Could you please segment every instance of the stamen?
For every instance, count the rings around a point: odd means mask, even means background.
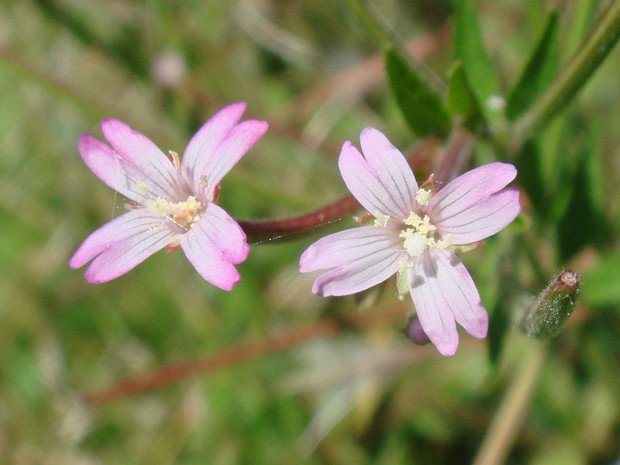
[[[419,188],[416,194],[415,199],[420,206],[427,206],[432,195],[431,191],[426,189],[420,189]]]
[[[400,232],[399,237],[403,239],[403,247],[409,257],[413,260],[422,255],[427,248],[435,247],[438,248],[448,248],[451,244],[451,238],[449,233],[442,237],[438,234],[436,226],[432,224],[429,215],[421,216],[412,211],[404,221],[404,223],[407,227]],[[406,261],[413,263],[410,259]]]
[[[377,227],[387,227],[390,217],[389,215],[383,215],[378,213],[375,215],[374,226]]]
[[[152,212],[160,214],[169,218],[175,223],[185,229],[189,229],[200,219],[200,215],[204,209],[204,205],[193,196],[189,196],[186,201],[176,203],[168,201],[159,197],[157,199],[147,201],[146,207]]]

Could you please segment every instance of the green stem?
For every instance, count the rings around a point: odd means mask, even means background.
[[[547,347],[534,341],[529,354],[523,359],[520,367],[513,377],[512,382],[492,422],[480,449],[473,463],[475,465],[498,465],[503,463],[518,433],[546,359]]]
[[[564,71],[550,87],[547,92],[514,124],[511,148],[514,154],[527,139],[541,129],[555,117],[575,96],[596,70],[616,44],[620,36],[620,1],[614,0],[610,4],[586,38],[582,45],[571,58]]]

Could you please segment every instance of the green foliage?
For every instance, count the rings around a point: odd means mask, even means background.
[[[600,263],[595,266],[587,276],[583,280],[581,301],[589,305],[599,307],[620,307],[620,269],[620,251],[616,251],[604,257]]]
[[[451,114],[456,116],[460,116],[464,118],[464,125],[474,132],[484,127],[485,121],[483,113],[477,96],[466,75],[464,66],[462,61],[456,61],[452,66],[449,75],[449,89],[447,99],[447,106]]]
[[[549,16],[543,33],[527,62],[521,75],[511,92],[507,101],[506,114],[509,119],[513,120],[527,110],[536,99],[552,81],[557,72],[559,55],[557,32],[558,24],[558,16],[556,12],[552,12]]]
[[[0,463],[242,464],[317,464],[471,463],[532,341],[519,336],[513,322],[560,268],[575,268],[583,277],[577,309],[548,350],[550,354],[519,425],[505,463],[564,463],[575,457],[585,463],[616,463],[620,438],[620,378],[617,373],[620,333],[619,189],[620,105],[616,80],[620,55],[609,53],[615,42],[613,18],[596,22],[599,1],[583,0],[534,21],[527,16],[548,7],[544,2],[501,2],[485,0],[359,2],[395,45],[382,55],[345,2],[210,1],[176,2],[7,0],[2,4],[0,62],[0,273]],[[298,273],[299,255],[320,231],[255,242],[248,260],[238,267],[243,279],[231,294],[204,283],[180,252],[156,254],[127,275],[104,285],[88,285],[81,270],[68,269],[67,259],[90,232],[124,211],[124,200],[95,178],[79,157],[75,144],[83,132],[102,140],[99,124],[103,117],[122,119],[166,149],[181,151],[196,128],[225,103],[248,101],[247,118],[268,119],[271,130],[223,180],[220,203],[238,219],[287,217],[327,205],[346,193],[336,162],[343,140],[357,141],[362,128],[371,125],[385,131],[405,153],[427,135],[441,139],[422,159],[411,157],[419,180],[437,168],[446,152],[457,151],[463,165],[500,160],[516,163],[523,210],[515,224],[463,257],[490,315],[489,338],[479,341],[460,331],[461,345],[455,357],[442,358],[432,346],[412,346],[402,334],[412,303],[397,301],[392,280],[363,313],[352,298],[323,299],[311,294],[312,277]],[[84,394],[185,363],[216,359],[216,367],[156,389],[93,406],[85,402]],[[172,85],[163,83],[154,65],[170,55],[179,59],[181,78]],[[267,355],[256,349],[299,331],[314,335]],[[507,99],[506,118],[487,106],[489,96],[502,95],[501,79],[515,84]],[[468,142],[455,148],[450,133],[461,122],[472,134],[454,131]],[[568,84],[559,100],[544,102],[563,78]],[[578,104],[559,113],[593,75]],[[448,87],[428,80],[425,71],[448,78]],[[453,41],[445,43],[446,20],[455,25]],[[354,223],[350,218],[330,224],[334,231]],[[538,39],[528,33],[532,23],[544,31]]]
[[[420,137],[426,136],[430,134],[445,135],[450,125],[450,119],[443,107],[441,97],[432,88],[395,49],[388,49],[385,54],[385,64],[390,85],[399,106],[406,121],[413,132]]]
[[[488,108],[487,103],[488,97],[500,95],[500,86],[493,65],[485,48],[477,13],[472,0],[455,0],[455,15],[454,48],[455,58],[463,62],[466,75],[473,85],[479,100],[483,104],[483,108],[489,118],[493,118],[493,113]]]
[[[611,226],[604,212],[604,196],[601,191],[602,169],[602,158],[600,152],[585,149],[581,154],[572,184],[572,193],[565,213],[559,222],[557,230],[560,255],[565,261],[587,245],[595,245],[599,247],[608,247],[611,234]]]

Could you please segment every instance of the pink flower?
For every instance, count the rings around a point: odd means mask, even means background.
[[[138,207],[114,219],[90,235],[74,254],[69,263],[72,268],[78,268],[93,260],[84,275],[89,283],[103,283],[125,274],[153,254],[166,246],[175,247],[180,245],[188,259],[204,279],[223,290],[230,290],[241,279],[234,265],[245,261],[249,252],[245,234],[236,221],[214,202],[220,180],[245,154],[267,130],[267,122],[250,120],[238,123],[246,107],[246,103],[236,103],[222,109],[204,124],[187,145],[182,161],[176,153],[170,151],[170,159],[148,139],[119,120],[103,120],[102,130],[111,147],[85,134],[79,139],[78,148],[85,163],[106,184],[133,201]]]
[[[402,154],[377,129],[367,128],[360,135],[363,156],[348,140],[343,146],[339,160],[339,167],[346,185],[365,209],[375,217],[374,224],[337,232],[315,242],[300,257],[300,272],[330,269],[315,280],[312,292],[324,296],[340,296],[360,292],[384,281],[397,272],[400,295],[409,292],[424,331],[443,355],[454,355],[458,345],[457,321],[470,334],[479,338],[485,337],[488,329],[488,316],[480,301],[480,296],[470,275],[455,253],[462,245],[474,243],[498,232],[512,221],[520,212],[519,195],[515,188],[504,187],[516,177],[516,170],[512,165],[501,163],[483,165],[456,178],[433,196],[432,191],[418,187],[415,177]]]

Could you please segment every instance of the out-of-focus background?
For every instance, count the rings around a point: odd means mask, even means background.
[[[0,462],[10,464],[409,464],[471,463],[525,352],[538,348],[516,333],[507,335],[498,362],[490,363],[486,343],[463,334],[458,354],[444,359],[432,346],[416,347],[401,334],[412,305],[396,300],[393,284],[361,311],[352,297],[325,299],[310,294],[313,276],[298,273],[298,256],[320,233],[279,238],[254,244],[248,260],[238,267],[243,279],[233,292],[220,291],[202,280],[180,252],[157,254],[128,274],[105,285],[88,285],[81,270],[68,269],[68,259],[88,233],[124,211],[124,200],[99,181],[82,162],[75,145],[82,132],[101,139],[100,119],[117,117],[148,136],[162,149],[182,152],[191,135],[210,115],[229,102],[248,101],[246,117],[268,120],[270,130],[224,180],[219,202],[237,219],[293,216],[318,208],[347,194],[335,163],[344,140],[356,142],[365,126],[377,126],[407,154],[416,144],[387,86],[380,50],[346,1],[212,0],[208,1],[122,0],[4,0],[0,5]],[[614,463],[620,455],[620,352],[617,308],[603,300],[598,307],[580,306],[551,349],[507,463],[556,464]],[[620,132],[619,55],[616,49],[568,110],[568,117],[548,128],[547,148],[571,166],[582,152],[600,154],[605,163],[599,187],[610,225],[617,225]],[[511,88],[540,32],[552,2],[482,0],[475,3],[486,46],[506,89]],[[452,57],[452,2],[445,0],[372,2],[377,15],[406,43],[411,55],[445,79]],[[502,299],[493,292],[502,234],[465,258],[487,304]],[[568,40],[576,18],[585,18],[585,31],[608,1],[559,1],[560,58],[565,60],[578,44]],[[168,367],[205,359],[203,369],[172,383],[129,396],[122,389],[101,398],[104,389],[129,379],[170,374]],[[586,272],[600,255],[584,246],[569,264]],[[525,295],[541,289],[526,278],[514,286]],[[551,247],[542,240],[535,253],[544,261]],[[332,231],[355,224],[345,217],[331,225]],[[618,242],[613,233],[608,236],[608,251]],[[525,197],[524,218],[531,208]]]

